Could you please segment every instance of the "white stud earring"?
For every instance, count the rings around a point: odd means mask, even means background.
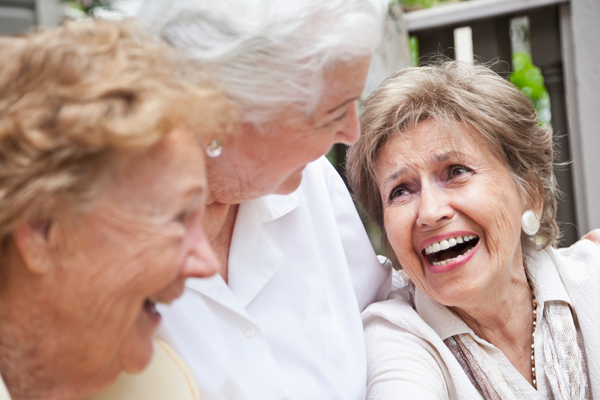
[[[207,145],[206,150],[206,152],[209,157],[213,158],[217,157],[221,155],[223,149],[221,141],[217,140],[213,140]]]
[[[522,229],[526,234],[530,236],[535,235],[538,231],[540,227],[540,221],[532,210],[526,210],[523,214],[521,219]]]

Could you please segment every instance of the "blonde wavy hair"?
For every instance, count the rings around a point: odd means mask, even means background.
[[[0,38],[0,53],[4,56],[0,68],[0,241],[4,243],[13,230],[16,221],[32,212],[58,205],[70,207],[83,200],[83,195],[91,188],[98,173],[109,166],[111,157],[133,151],[142,151],[158,142],[175,128],[184,126],[196,133],[223,128],[231,116],[229,106],[221,94],[207,83],[191,85],[185,78],[179,56],[173,49],[128,23],[100,21],[67,24],[53,30],[34,32],[24,36]]]
[[[424,120],[433,120],[439,125],[450,129],[468,126],[479,132],[495,155],[505,163],[517,185],[531,204],[535,204],[535,199],[544,201],[540,228],[535,238],[522,234],[521,240],[524,250],[555,246],[560,235],[556,219],[556,183],[553,172],[554,153],[551,127],[539,125],[536,113],[526,96],[513,85],[485,66],[446,61],[433,66],[403,69],[388,78],[366,100],[361,121],[361,139],[349,150],[347,162],[347,175],[356,197],[365,212],[382,230],[382,247],[387,256],[399,267],[385,231],[382,202],[376,179],[377,156],[386,143]]]

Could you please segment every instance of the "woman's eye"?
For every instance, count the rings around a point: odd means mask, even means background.
[[[410,192],[407,188],[403,186],[399,186],[399,187],[394,188],[390,194],[390,201],[394,199],[395,198],[403,196],[409,194]]]
[[[465,174],[471,173],[473,171],[471,169],[462,165],[454,165],[449,168],[448,178],[452,179]]]
[[[346,117],[347,113],[348,112],[345,112],[338,117],[333,120],[333,122],[341,121],[342,120]]]

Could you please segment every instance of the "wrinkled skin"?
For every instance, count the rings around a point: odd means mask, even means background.
[[[401,264],[412,279],[425,294],[445,305],[461,307],[473,307],[489,297],[506,290],[506,286],[523,277],[523,269],[520,236],[521,232],[520,219],[523,212],[529,208],[506,167],[487,147],[476,133],[465,132],[459,135],[438,131],[436,123],[422,122],[415,129],[404,134],[405,138],[397,137],[383,148],[378,157],[378,182],[384,206],[384,222],[388,236]],[[441,274],[431,273],[425,265],[420,246],[426,239],[452,231],[467,231],[479,236],[481,244],[470,262],[457,269]],[[385,180],[404,167],[406,172],[388,181]]]
[[[347,62],[336,64],[324,71],[322,94],[310,118],[298,109],[283,110],[280,117],[263,125],[259,128],[249,123],[243,124],[241,133],[223,138],[223,153],[219,157],[208,160],[208,174],[212,195],[217,203],[235,204],[270,194],[289,194],[299,187],[302,176],[302,172],[306,165],[326,153],[336,143],[354,144],[359,138],[359,125],[355,100],[359,98],[364,88],[369,67],[370,55]]]
[[[216,261],[200,224],[204,208],[207,188],[202,150],[196,138],[183,129],[172,132],[167,138],[147,152],[117,158],[92,192],[93,200],[77,212],[72,209],[50,215],[46,234],[30,221],[23,221],[15,232],[8,271],[2,276],[6,283],[0,293],[0,304],[12,303],[10,310],[0,306],[4,324],[0,340],[4,355],[0,362],[1,372],[14,398],[77,398],[94,392],[110,384],[122,370],[133,373],[141,371],[152,357],[152,335],[161,319],[143,306],[149,297],[162,302],[171,302],[183,293],[185,278],[210,276],[216,272]],[[7,342],[12,337],[20,346]]]
[[[391,245],[400,263],[417,288],[427,296],[454,310],[476,334],[499,348],[527,380],[532,380],[529,355],[532,327],[531,295],[524,271],[521,244],[521,214],[530,208],[540,216],[542,203],[530,204],[518,188],[505,164],[494,155],[477,132],[466,127],[454,132],[439,128],[435,122],[425,121],[388,142],[380,152],[377,159],[377,183],[381,193],[384,212],[384,226]],[[470,254],[450,269],[437,269],[428,264],[422,251],[428,240],[439,241],[439,236],[446,234],[457,237],[457,233],[477,235],[479,242]]]

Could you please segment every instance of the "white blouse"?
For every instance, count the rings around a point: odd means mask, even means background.
[[[345,185],[331,164],[324,157],[306,166],[300,188],[291,195],[271,195],[241,204],[237,215],[229,257],[229,286],[219,275],[206,279],[188,279],[183,297],[171,306],[159,308],[164,320],[158,334],[181,355],[191,368],[199,384],[202,399],[292,399],[305,400],[364,399],[366,383],[366,358],[360,312],[369,304],[386,296],[390,289],[390,268],[379,263]]]
[[[11,398],[1,377],[0,375],[0,400],[10,400]]]
[[[473,331],[455,314],[444,306],[428,298],[416,288],[415,293],[416,313],[409,303],[408,286],[390,293],[389,300],[371,305],[363,313],[368,364],[368,376],[367,399],[419,398],[424,399],[482,399],[481,395],[470,382],[460,365],[443,341],[450,336],[463,333],[470,333],[496,364],[518,399],[553,399],[544,371],[543,333],[541,329],[535,330],[535,343],[537,392],[529,383],[512,365],[499,349],[474,335]],[[543,315],[544,303],[553,300],[561,300],[570,304],[583,347],[584,356],[587,361],[590,388],[592,397],[600,398],[600,295],[600,248],[586,240],[577,243],[570,248],[558,250],[552,249],[536,252],[533,258],[527,258],[527,268],[534,287],[538,306],[536,315]]]

